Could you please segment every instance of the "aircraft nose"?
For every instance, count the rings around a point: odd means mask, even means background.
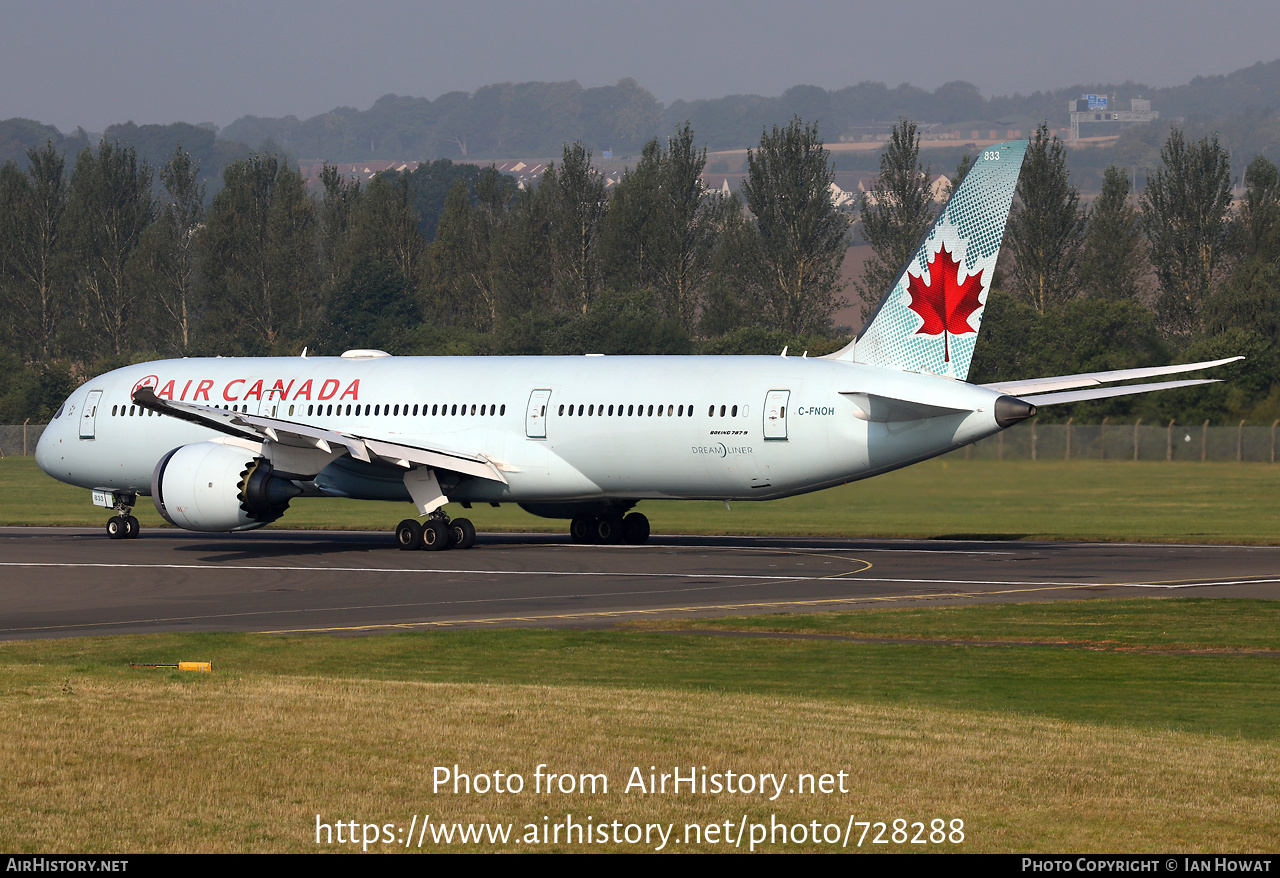
[[[58,478],[58,471],[65,471],[65,458],[67,450],[64,442],[69,436],[69,430],[74,429],[75,419],[68,414],[68,402],[64,403],[45,427],[36,445],[34,457],[38,467],[48,475]]]
[[[59,431],[59,421],[53,421],[46,426],[37,443],[35,451],[35,460],[40,469],[46,473],[52,475],[51,467],[56,456],[56,448],[57,442],[56,435]]]

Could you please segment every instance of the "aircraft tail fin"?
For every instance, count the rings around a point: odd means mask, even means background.
[[[828,357],[896,369],[966,379],[1028,141],[1011,141],[982,149],[973,165],[917,250],[853,342]]]

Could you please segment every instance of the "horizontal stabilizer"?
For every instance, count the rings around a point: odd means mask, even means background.
[[[1107,387],[1097,387],[1088,389],[1030,395],[1019,398],[1038,407],[1047,405],[1076,402],[1186,387],[1219,382],[1215,379],[1195,379],[1187,380]]]
[[[1030,394],[1092,386],[1119,381],[1134,380],[1211,368],[1244,359],[1241,355],[1220,360],[1170,366],[1149,367],[1032,379],[993,383],[982,385],[988,389],[1023,397]],[[1156,389],[1158,385],[1151,385],[1149,389]]]

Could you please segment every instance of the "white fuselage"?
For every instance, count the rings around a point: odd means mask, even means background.
[[[999,393],[960,381],[832,360],[772,356],[618,357],[455,357],[184,359],[145,363],[106,373],[77,389],[40,439],[36,460],[44,471],[65,482],[93,489],[150,494],[153,467],[174,447],[226,437],[207,428],[146,411],[132,404],[131,393],[141,383],[151,384],[160,398],[242,411],[374,439],[446,449],[500,461],[507,483],[464,477],[440,478],[452,501],[535,502],[667,498],[708,499],[771,499],[833,486],[933,457],[998,431],[993,408]],[[410,499],[396,469],[342,457],[302,484],[307,493],[374,499]],[[867,393],[962,410],[922,419],[869,419],[851,395]]]

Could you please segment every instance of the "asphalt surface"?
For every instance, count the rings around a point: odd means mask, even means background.
[[[171,530],[146,530],[138,540],[110,541],[101,529],[0,528],[0,640],[169,631],[305,632],[350,634],[465,626],[608,627],[624,619],[812,611],[888,606],[1159,596],[1280,598],[1280,547],[1188,546],[1139,544],[901,541],[793,538],[675,537],[656,535],[643,547],[575,545],[558,536],[484,534],[472,550],[402,552],[395,549],[391,533],[271,531],[232,535],[203,535]]]

